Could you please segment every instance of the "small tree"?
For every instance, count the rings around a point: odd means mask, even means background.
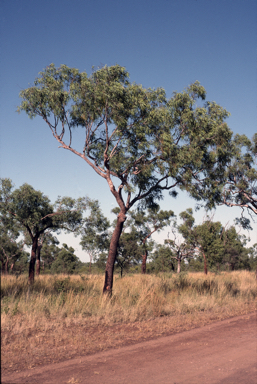
[[[13,268],[14,264],[21,254],[24,246],[24,242],[22,241],[17,242],[21,232],[21,226],[11,217],[3,210],[2,210],[0,205],[0,255],[2,267],[2,273],[8,274],[9,270],[9,264],[11,261],[11,271]],[[10,180],[7,179],[2,181],[1,192],[2,197],[7,196],[10,191],[11,185]]]
[[[223,232],[222,237],[224,248],[224,252],[222,260],[223,265],[228,265],[230,270],[246,269],[250,270],[250,261],[249,257],[250,251],[249,249],[245,247],[247,243],[247,240],[245,236],[240,236],[235,227],[231,226]]]
[[[75,200],[68,197],[58,198],[54,206],[51,204],[49,198],[39,191],[34,190],[32,186],[25,184],[12,192],[13,187],[10,180],[6,179],[1,179],[1,187],[0,204],[1,212],[15,222],[19,223],[29,235],[31,239],[32,247],[29,268],[29,281],[33,283],[34,279],[36,256],[39,240],[45,231],[57,231],[61,229],[68,231],[73,231],[80,226],[82,219],[82,211],[85,207],[85,201],[82,199]],[[8,185],[8,192],[6,187]]]
[[[75,270],[79,268],[80,264],[79,258],[74,254],[75,250],[71,247],[68,247],[67,244],[63,244],[61,249],[59,249],[57,256],[53,262],[51,266],[51,271],[55,273],[63,273],[72,274],[76,271]]]
[[[171,255],[170,258],[177,260],[177,273],[180,273],[181,269],[181,264],[183,260],[188,260],[195,257],[195,250],[193,244],[189,240],[190,233],[192,229],[194,223],[194,219],[192,215],[193,212],[191,208],[190,208],[180,214],[180,218],[184,221],[182,225],[178,226],[176,216],[172,222],[171,230],[173,237],[172,239],[169,238],[165,240],[165,244],[169,244],[168,245],[171,251]],[[180,239],[178,235],[184,235],[185,239]]]
[[[160,244],[158,244],[151,258],[152,260],[151,266],[153,267],[156,272],[175,271],[175,262],[173,257],[174,255],[170,248],[166,245]]]
[[[58,239],[54,236],[52,235],[50,231],[46,231],[40,236],[36,255],[36,274],[39,276],[41,263],[42,263],[43,268],[44,271],[46,267],[49,271],[53,262],[56,258],[59,251],[59,248],[57,247],[59,243]],[[41,261],[42,258],[42,262]]]
[[[153,233],[162,231],[166,226],[170,224],[170,219],[174,216],[174,212],[170,210],[171,211],[166,211],[160,210],[159,206],[154,206],[156,207],[151,208],[146,211],[141,210],[133,211],[131,213],[130,225],[137,231],[137,235],[142,245],[142,265],[141,270],[142,274],[146,274],[146,265],[149,249],[147,245],[148,240],[150,239]],[[150,249],[152,248],[150,245]]]
[[[15,263],[21,256],[23,252],[24,242],[22,241],[18,242],[17,243],[13,237],[8,236],[8,233],[1,232],[3,233],[0,236],[0,256],[2,268],[2,273],[7,274],[9,273],[9,263],[11,263],[11,271],[12,271]]]
[[[119,245],[117,251],[116,261],[116,265],[120,268],[120,272],[121,278],[123,275],[123,271],[128,269],[132,266],[136,266],[141,260],[141,253],[142,249],[139,243],[140,240],[138,234],[135,230],[135,228],[133,228],[128,232],[123,231],[119,241]]]
[[[111,294],[113,283],[113,271],[119,240],[127,213],[136,203],[141,202],[148,208],[161,198],[164,190],[168,190],[175,194],[174,188],[179,187],[198,200],[206,199],[211,207],[215,202],[218,186],[217,179],[221,177],[231,153],[230,142],[232,133],[224,122],[229,113],[214,102],[208,102],[201,106],[196,106],[196,101],[205,99],[205,89],[197,82],[188,87],[184,92],[175,94],[168,100],[163,89],[146,89],[139,85],[129,82],[128,73],[125,68],[118,65],[101,68],[93,72],[91,76],[63,65],[58,69],[51,63],[35,81],[34,86],[24,90],[19,94],[23,100],[18,110],[23,110],[31,117],[40,116],[46,123],[54,137],[62,148],[70,151],[84,160],[97,174],[105,180],[120,209],[111,239],[105,273],[104,292]],[[72,141],[75,127],[84,128],[85,137],[79,150]]]
[[[87,199],[87,206],[90,213],[84,220],[83,226],[80,232],[82,234],[80,244],[83,250],[84,250],[89,254],[90,260],[89,269],[89,273],[91,273],[91,265],[93,260],[96,261],[97,257],[103,252],[108,250],[110,242],[110,238],[109,233],[110,224],[107,218],[103,214],[100,208],[98,200]]]

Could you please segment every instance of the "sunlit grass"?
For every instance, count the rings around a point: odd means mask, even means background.
[[[183,274],[137,275],[127,276],[121,279],[115,276],[113,295],[111,299],[102,295],[103,277],[98,275],[86,276],[67,276],[63,275],[53,276],[41,276],[37,278],[33,286],[29,286],[25,276],[16,277],[10,276],[2,276],[1,300],[2,328],[15,321],[15,316],[19,315],[23,320],[37,318],[37,326],[52,318],[77,319],[105,323],[107,324],[138,321],[160,316],[173,316],[201,311],[213,311],[218,310],[222,307],[226,308],[244,305],[248,302],[255,302],[257,295],[254,273],[244,271],[238,272],[222,273],[218,275],[212,274],[193,273]]]
[[[27,276],[2,276],[1,285],[2,365],[5,370],[17,370],[20,366],[29,368],[44,363],[64,360],[73,356],[95,352],[108,348],[180,331],[232,316],[249,313],[256,309],[257,287],[254,273],[241,271],[243,272],[225,272],[218,275],[209,273],[206,277],[203,273],[174,274],[164,273],[157,275],[128,275],[121,279],[115,275],[112,299],[102,295],[104,277],[99,275],[78,275],[74,276],[60,275],[45,275],[36,278],[33,286],[28,285]]]

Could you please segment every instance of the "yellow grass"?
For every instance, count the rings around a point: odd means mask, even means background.
[[[102,295],[103,277],[98,275],[84,276],[47,275],[36,278],[33,287],[28,286],[27,277],[3,276],[1,282],[1,308],[3,366],[10,370],[21,367],[21,353],[25,366],[32,359],[32,366],[43,362],[62,359],[82,353],[89,353],[125,343],[193,327],[210,321],[250,312],[256,309],[257,287],[254,273],[244,271],[216,274],[209,273],[206,277],[203,273],[144,275],[133,275],[122,278],[115,276],[113,295],[111,299]]]

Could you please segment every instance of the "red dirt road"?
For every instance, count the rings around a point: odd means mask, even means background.
[[[229,384],[257,384],[257,339],[256,314],[250,314],[218,322],[204,327],[157,339],[88,356],[84,356],[65,362],[53,364],[7,376],[2,376],[2,383],[35,383],[39,384],[43,383],[98,384],[102,383],[113,384],[138,384],[159,384],[163,383],[168,384],[210,384],[214,383]]]

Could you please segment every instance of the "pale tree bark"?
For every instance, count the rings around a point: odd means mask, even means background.
[[[36,254],[36,275],[38,276],[40,275],[41,263],[41,251],[43,244],[43,236],[38,243]]]
[[[178,262],[177,267],[177,273],[180,273],[181,271],[181,260],[179,259],[177,259],[177,264]]]
[[[32,245],[31,256],[29,266],[29,280],[28,278],[29,284],[30,284],[34,282],[35,273],[35,269],[36,255],[38,244],[38,238],[34,236]]]

